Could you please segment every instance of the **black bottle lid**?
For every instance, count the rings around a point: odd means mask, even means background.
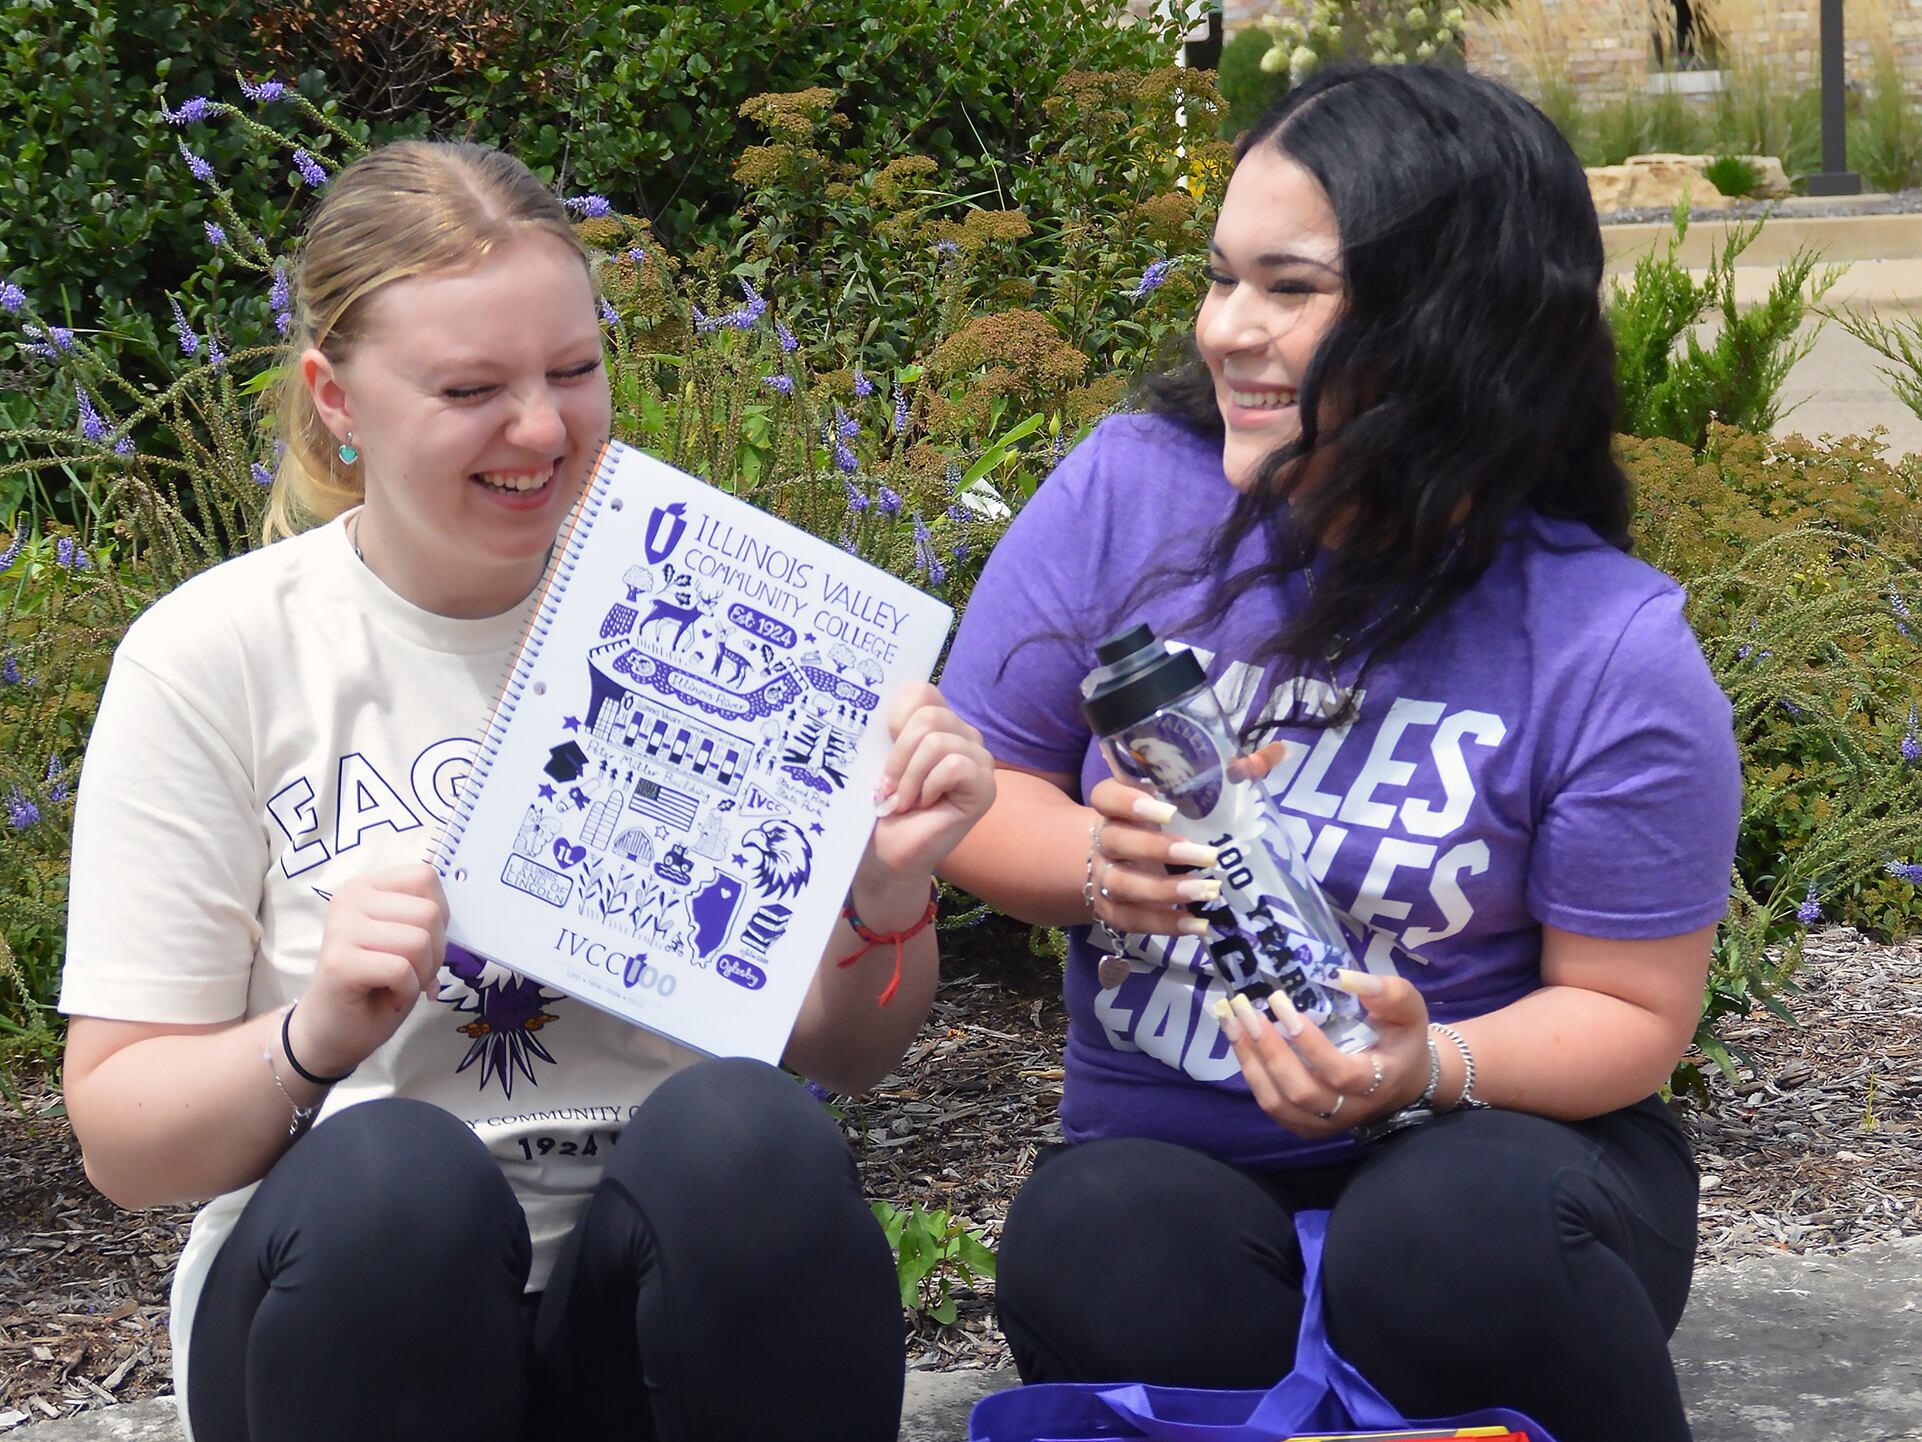
[[[1083,713],[1095,735],[1106,736],[1132,725],[1205,684],[1205,672],[1192,651],[1184,649],[1161,655],[1084,699]],[[1139,649],[1154,638],[1145,625],[1101,645],[1096,652],[1106,663]],[[1132,638],[1137,631],[1145,634],[1140,642],[1120,650],[1112,657],[1106,654],[1109,648]]]
[[[1096,658],[1102,665],[1109,665],[1153,644],[1156,638],[1151,627],[1145,623],[1138,623],[1099,642],[1096,647]]]

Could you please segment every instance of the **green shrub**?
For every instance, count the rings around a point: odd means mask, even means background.
[[[1722,197],[1745,198],[1755,195],[1760,185],[1761,177],[1758,168],[1744,156],[1721,155],[1712,159],[1704,169],[1704,176]]]
[[[1179,36],[1171,22],[1131,23],[1124,0],[1039,0],[1019,7],[962,0],[721,0],[705,5],[621,3],[617,0],[565,0],[533,9],[514,46],[499,62],[441,88],[440,103],[479,138],[499,142],[568,190],[600,192],[646,218],[672,243],[693,245],[727,228],[740,196],[731,176],[738,156],[758,137],[740,109],[753,95],[827,86],[847,122],[841,157],[859,172],[909,153],[933,156],[957,193],[992,190],[995,166],[1043,158],[1056,136],[1041,107],[1070,70],[1145,69],[1171,61]]]
[[[1889,383],[1892,391],[1918,418],[1922,418],[1922,319],[1904,313],[1891,320],[1872,312],[1826,311],[1827,315],[1854,337],[1872,348],[1889,363],[1877,369]]]
[[[266,152],[233,116],[191,102],[234,89],[233,73],[262,80],[251,50],[252,3],[126,5],[58,0],[0,0],[0,115],[6,116],[10,163],[0,189],[0,282],[30,295],[37,324],[70,330],[131,385],[164,384],[174,343],[164,297],[172,294],[197,311],[219,290],[230,302],[220,317],[219,341],[230,351],[272,335],[265,303],[238,304],[236,259],[247,236],[285,231],[303,197],[284,182],[291,167],[286,153]],[[0,334],[0,365],[9,373],[0,425],[17,428],[72,413],[72,391],[50,405],[46,393],[65,373],[54,357],[35,353],[32,336]],[[68,524],[80,524],[92,502],[65,477],[46,477],[43,491],[28,493],[25,472],[0,481],[0,516],[26,505]],[[224,202],[191,172],[188,151],[220,178]],[[340,142],[321,127],[310,142],[331,167]],[[286,105],[239,98],[241,111],[274,114]],[[225,229],[233,245],[211,244],[209,224]],[[329,120],[364,141],[365,132],[330,115]],[[25,453],[0,443],[0,463]]]
[[[1908,87],[1899,61],[1888,47],[1875,48],[1870,81],[1865,93],[1852,99],[1857,106],[1849,124],[1848,160],[1870,190],[1890,192],[1922,186],[1922,113]]]
[[[1264,70],[1260,63],[1271,47],[1272,37],[1256,26],[1240,31],[1224,45],[1219,63],[1218,84],[1225,107],[1222,130],[1224,135],[1232,137],[1254,126],[1262,116],[1288,90],[1289,80],[1285,72],[1275,73]]]
[[[1780,391],[1790,369],[1814,344],[1815,330],[1804,332],[1803,322],[1841,273],[1834,266],[1817,271],[1815,254],[1803,249],[1778,269],[1766,300],[1744,311],[1737,306],[1735,269],[1738,258],[1760,232],[1762,221],[1733,226],[1711,259],[1706,279],[1698,283],[1677,257],[1689,223],[1686,205],[1678,205],[1666,250],[1639,259],[1627,284],[1612,280],[1607,313],[1616,344],[1622,431],[1640,437],[1666,437],[1699,448],[1715,420],[1744,430],[1767,432],[1778,418]],[[1719,329],[1706,346],[1695,333],[1695,327],[1712,313]]]
[[[1819,919],[1843,921],[1884,936],[1909,934],[1921,925],[1922,745],[1916,715],[1918,643],[1910,627],[1909,602],[1922,594],[1922,458],[1886,461],[1880,439],[1782,440],[1716,425],[1700,451],[1668,439],[1622,439],[1622,457],[1636,484],[1638,551],[1686,586],[1689,616],[1717,681],[1732,699],[1745,779],[1743,820],[1728,918],[1722,925],[1698,1044],[1712,1059],[1728,1064],[1714,1028],[1771,997],[1793,967],[1801,926]]]

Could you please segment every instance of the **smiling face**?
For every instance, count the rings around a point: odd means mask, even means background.
[[[1241,160],[1230,179],[1215,228],[1208,291],[1196,322],[1196,342],[1213,378],[1216,400],[1225,425],[1224,472],[1237,489],[1251,484],[1260,460],[1299,435],[1298,389],[1317,347],[1339,314],[1342,298],[1340,235],[1327,194],[1309,172],[1269,143],[1262,143]]]
[[[425,609],[448,616],[485,616],[511,609],[536,585],[560,524],[579,495],[610,422],[610,399],[593,292],[581,256],[557,237],[532,231],[496,249],[471,270],[425,274],[390,283],[372,295],[362,336],[337,365],[314,349],[302,356],[303,375],[323,420],[337,437],[352,431],[364,473],[366,506],[355,526],[368,565],[396,592]]]

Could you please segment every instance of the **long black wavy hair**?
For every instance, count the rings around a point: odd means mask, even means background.
[[[1335,656],[1359,658],[1361,673],[1405,643],[1485,572],[1518,508],[1584,522],[1608,542],[1628,550],[1629,482],[1611,453],[1617,402],[1613,346],[1599,298],[1604,254],[1596,213],[1578,157],[1541,112],[1504,86],[1467,73],[1423,66],[1339,66],[1321,70],[1287,95],[1238,143],[1237,159],[1270,145],[1309,171],[1327,194],[1339,229],[1343,279],[1342,307],[1301,378],[1299,438],[1264,458],[1194,574],[1218,579],[1196,624],[1211,624],[1253,588],[1278,585],[1316,559],[1315,537],[1340,537],[1316,566],[1308,600],[1254,660],[1289,664],[1301,675],[1329,675]],[[1146,384],[1146,405],[1216,439],[1224,435],[1211,378],[1191,340],[1183,363]],[[1237,548],[1257,530],[1268,537],[1262,564],[1228,572]],[[1321,725],[1351,713],[1346,705],[1336,714],[1286,718]]]

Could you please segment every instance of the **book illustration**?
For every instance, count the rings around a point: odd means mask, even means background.
[[[445,995],[468,1008],[467,1064],[493,1086],[540,1076],[555,992],[574,997],[702,1052],[779,1060],[874,824],[865,792],[885,762],[887,697],[931,672],[952,616],[946,607],[840,549],[635,450],[610,441],[558,545],[455,811],[435,852],[449,899],[449,938],[484,960],[471,977],[443,971]],[[524,976],[533,990],[505,989]]]
[[[517,1075],[536,1087],[540,1083],[533,1064],[535,1059],[555,1065],[556,1059],[536,1033],[560,1018],[546,1009],[563,999],[539,984],[478,956],[449,941],[435,999],[475,1019],[456,1028],[471,1044],[455,1069],[457,1074],[479,1065],[479,1090],[496,1081],[505,1097],[511,1098]]]
[[[696,969],[710,968],[731,944],[736,952],[719,973],[753,990],[763,983],[767,949],[785,934],[791,903],[811,879],[813,852],[807,829],[848,782],[854,755],[880,708],[881,667],[838,642],[822,650],[814,639],[668,564],[628,566],[587,650],[576,696],[563,696],[562,736],[552,737],[499,876],[506,886],[645,944],[644,954],[669,953]]]

